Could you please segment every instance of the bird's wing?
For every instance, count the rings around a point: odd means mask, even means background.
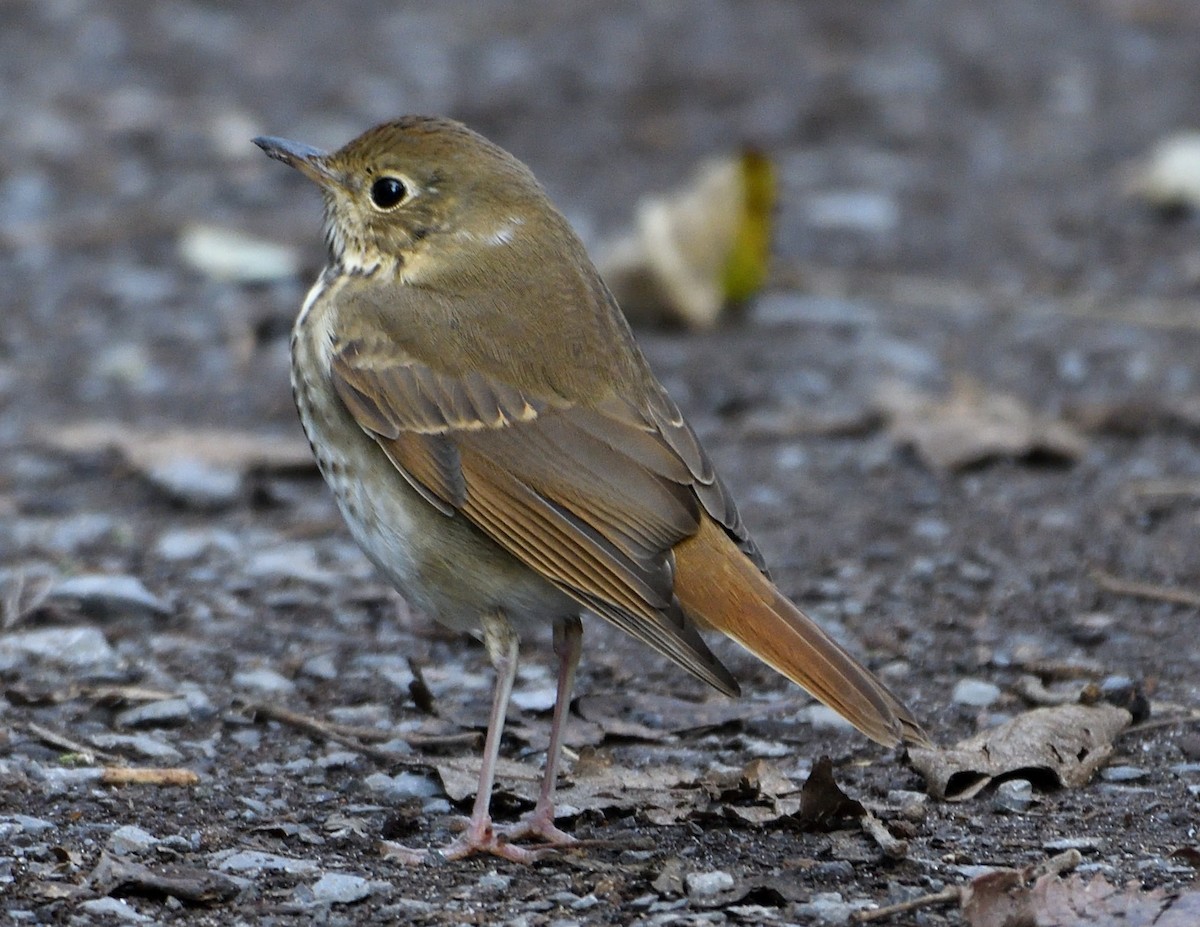
[[[615,395],[593,405],[535,396],[478,372],[450,376],[397,351],[395,343],[373,345],[364,339],[337,345],[330,369],[338,395],[358,424],[375,439],[402,475],[431,503],[449,515],[460,513],[498,544],[587,607],[727,694],[735,694],[738,686],[685,617],[674,592],[674,545],[697,532],[704,511],[725,527],[751,557],[758,554],[742,531],[737,513],[686,422],[663,392],[640,410]]]

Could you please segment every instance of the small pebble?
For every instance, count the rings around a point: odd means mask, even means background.
[[[1100,774],[1103,779],[1109,782],[1128,782],[1140,780],[1149,776],[1149,771],[1143,768],[1129,765],[1120,765],[1103,769]]]
[[[0,661],[10,657],[33,657],[76,668],[85,668],[116,661],[117,654],[101,631],[94,627],[53,627],[42,629],[4,634],[0,639]]]
[[[311,888],[314,899],[317,903],[332,904],[351,904],[362,900],[373,894],[375,889],[371,882],[364,878],[346,873],[326,872]]]
[[[126,616],[137,617],[163,617],[171,614],[172,609],[166,601],[150,592],[138,578],[128,575],[86,574],[68,578],[57,584],[48,592],[47,600],[55,602],[71,602],[77,604],[84,613],[102,620]]]
[[[507,891],[512,881],[512,876],[501,875],[494,871],[491,871],[480,878],[476,884],[476,888],[481,892],[488,893],[499,893]]]
[[[293,874],[303,874],[315,872],[320,868],[311,860],[292,858],[265,852],[248,850],[235,853],[224,858],[216,867],[222,871],[248,873],[264,871],[277,871]]]
[[[994,809],[1003,813],[1022,813],[1030,807],[1034,799],[1032,783],[1028,780],[1022,779],[1013,779],[1001,783],[997,786],[993,800]]]
[[[151,923],[154,919],[139,912],[124,900],[111,897],[104,897],[82,902],[78,905],[78,909],[95,917],[105,919],[114,918],[127,923]]]
[[[443,792],[441,785],[432,777],[410,772],[402,772],[392,777],[385,773],[377,772],[363,779],[363,784],[381,800],[391,803],[397,803],[416,798],[437,798],[442,796]]]
[[[148,832],[134,825],[126,825],[119,827],[110,834],[107,844],[108,850],[117,855],[133,855],[145,852],[153,848],[159,843],[158,839]]]
[[[267,694],[287,694],[295,691],[295,684],[292,680],[269,668],[263,667],[235,673],[232,679],[234,686],[244,689],[248,689]]]
[[[145,475],[149,482],[171,499],[189,508],[200,511],[215,511],[232,506],[239,501],[242,489],[242,474],[235,469],[215,465],[191,458],[176,458],[162,463],[147,470]]]
[[[14,814],[0,819],[0,821],[14,824],[18,830],[29,835],[36,836],[56,827],[54,823],[40,818],[21,814]]]
[[[988,707],[994,704],[1001,698],[1002,692],[999,687],[987,681],[975,679],[962,679],[956,684],[952,694],[952,699],[955,703],[975,707]]]
[[[684,880],[688,895],[692,897],[707,897],[732,889],[735,883],[733,876],[727,872],[719,870],[688,873]]]
[[[113,722],[118,726],[130,728],[151,727],[167,727],[183,725],[188,722],[191,716],[191,708],[186,698],[173,698],[164,700],[142,704],[118,713]]]
[[[1042,843],[1042,848],[1048,852],[1058,853],[1073,849],[1081,851],[1097,851],[1103,846],[1103,842],[1100,838],[1088,837],[1080,837],[1078,838],[1060,838]]]
[[[127,735],[112,733],[98,733],[89,738],[92,744],[104,750],[118,749],[134,753],[144,758],[173,764],[183,759],[183,754],[172,746],[154,737],[144,734]]]

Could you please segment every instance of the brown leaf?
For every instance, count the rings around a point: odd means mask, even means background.
[[[829,830],[840,819],[861,817],[866,813],[861,803],[848,797],[834,780],[832,760],[827,756],[821,756],[815,764],[801,791],[801,807],[794,819],[808,830]]]
[[[645,770],[591,763],[587,769],[590,775],[581,775],[582,770],[559,784],[556,797],[560,816],[566,817],[586,811],[664,809],[670,811],[683,806],[690,813],[700,795],[695,771],[669,767],[653,767]],[[477,788],[480,761],[478,757],[448,759],[437,764],[436,770],[451,801],[461,803],[474,796]],[[542,772],[535,766],[501,758],[497,767],[497,791],[514,795],[531,805],[537,800]]]
[[[1111,755],[1113,738],[1131,723],[1129,711],[1107,704],[1085,705],[1076,704],[1034,709],[995,728],[983,731],[951,748],[911,748],[909,754],[914,767],[925,777],[931,795],[951,801],[961,801],[976,795],[998,777],[1019,775],[1036,781],[1049,779],[1056,785],[1072,788],[1085,785]]]
[[[934,397],[901,384],[893,384],[879,395],[878,401],[889,423],[889,431],[896,444],[914,447],[926,464],[936,470],[957,470],[1002,458],[1022,459],[1039,456],[1070,463],[1080,457],[1086,448],[1086,440],[1067,423],[1036,414],[1013,395],[984,391],[982,385],[961,378],[948,398]]]

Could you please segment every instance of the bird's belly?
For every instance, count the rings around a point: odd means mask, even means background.
[[[581,610],[566,594],[490,540],[461,515],[447,516],[430,504],[406,481],[379,447],[349,416],[326,375],[305,358],[305,339],[299,336],[293,343],[293,391],[301,422],[320,469],[356,542],[379,571],[414,606],[445,625],[461,631],[477,632],[482,614],[501,609],[523,636],[547,629],[549,621]]]

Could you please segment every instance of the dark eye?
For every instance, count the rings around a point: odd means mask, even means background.
[[[384,176],[375,181],[371,186],[370,195],[372,203],[381,210],[388,210],[398,205],[406,196],[408,191],[404,183],[396,177]]]

